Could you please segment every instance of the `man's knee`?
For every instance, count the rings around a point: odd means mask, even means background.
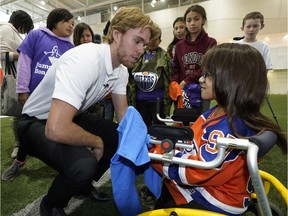
[[[85,158],[79,159],[72,164],[69,168],[68,170],[64,171],[64,174],[69,181],[79,182],[83,183],[87,182],[87,183],[91,182],[94,178],[97,172],[98,167],[98,163],[96,159],[96,158],[91,157],[89,158]]]

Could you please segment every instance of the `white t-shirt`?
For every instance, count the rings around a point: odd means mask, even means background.
[[[266,66],[267,70],[268,70],[272,69],[272,65],[270,57],[270,51],[269,47],[267,43],[261,41],[251,42],[245,42],[244,39],[242,39],[238,42],[241,44],[246,44],[251,46],[255,48],[260,52],[264,59]]]
[[[80,113],[84,111],[96,102],[102,99],[111,92],[118,94],[126,95],[126,88],[128,81],[128,72],[125,66],[121,65],[113,70],[110,50],[110,46],[107,44],[102,44],[86,43],[71,49],[66,52],[50,67],[43,79],[25,103],[22,113],[41,119],[47,119],[49,112],[52,98],[56,98],[66,102],[75,107]]]

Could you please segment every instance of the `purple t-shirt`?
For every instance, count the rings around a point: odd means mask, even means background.
[[[53,32],[46,28],[39,28],[38,30],[34,30],[29,33],[16,51],[21,52],[26,55],[31,59],[31,63],[30,67],[31,71],[31,77],[29,85],[29,94],[31,94],[41,81],[52,64],[64,53],[68,50],[74,47],[69,38],[65,38],[57,37]],[[21,80],[18,81],[21,82]]]

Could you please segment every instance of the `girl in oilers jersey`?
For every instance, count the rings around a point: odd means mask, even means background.
[[[228,43],[225,43],[213,48],[205,54],[202,64],[203,74],[199,81],[201,85],[201,96],[205,99],[216,99],[217,105],[213,107],[200,116],[195,123],[191,126],[194,132],[193,146],[193,150],[176,150],[176,156],[201,161],[212,161],[217,155],[216,137],[225,137],[238,138],[249,137],[267,130],[275,132],[278,136],[278,144],[285,154],[287,151],[287,142],[284,133],[275,123],[260,113],[260,107],[266,95],[268,86],[268,82],[266,74],[266,65],[260,53],[252,46]],[[249,182],[249,173],[246,163],[246,155],[244,151],[236,149],[228,149],[223,163],[215,169],[207,170],[190,167],[180,166],[176,164],[163,164],[157,160],[152,162],[154,168],[165,177],[161,196],[156,202],[154,209],[174,207],[181,207],[203,209],[230,215],[240,215],[246,210],[250,199],[251,189]],[[162,153],[158,144],[149,151],[157,153]]]

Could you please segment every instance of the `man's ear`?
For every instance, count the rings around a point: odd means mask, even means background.
[[[241,30],[244,31],[244,27],[242,25]]]
[[[118,30],[115,29],[111,31],[114,31],[112,33],[113,37],[113,41],[116,41],[114,42],[119,43],[121,34]]]
[[[264,22],[261,26],[260,30],[262,30],[265,26]]]

